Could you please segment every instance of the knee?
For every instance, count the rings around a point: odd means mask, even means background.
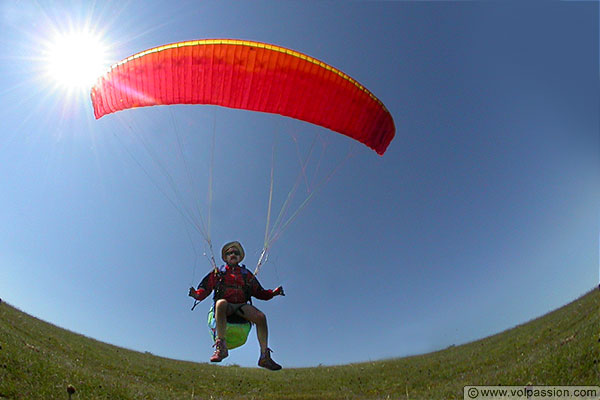
[[[267,321],[266,315],[262,312],[259,311],[256,315],[256,323],[262,325],[266,325]]]
[[[215,306],[215,312],[226,312],[228,304],[227,300],[223,299],[220,299],[216,301]]]

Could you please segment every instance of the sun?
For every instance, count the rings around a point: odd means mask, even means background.
[[[107,69],[109,65],[108,59],[109,53],[108,48],[100,34],[83,29],[79,31],[58,32],[46,42],[44,53],[45,72],[49,82],[56,86],[70,91],[89,90],[95,82]]]

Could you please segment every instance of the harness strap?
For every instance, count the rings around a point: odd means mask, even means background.
[[[216,287],[215,288],[213,298],[214,302],[223,297],[226,288],[235,289],[239,289],[239,286],[225,284],[225,273],[224,269],[218,268],[215,272],[217,279]],[[251,295],[251,287],[249,281],[249,271],[242,265],[241,267],[242,275],[244,282],[242,289],[247,303],[252,304]]]

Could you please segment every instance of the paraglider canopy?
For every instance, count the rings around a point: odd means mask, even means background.
[[[121,110],[136,107],[173,104],[207,104],[279,114],[316,124],[351,137],[383,155],[395,134],[394,121],[383,103],[361,84],[339,70],[321,61],[298,52],[274,45],[250,41],[226,39],[211,39],[174,43],[150,49],[131,56],[114,65],[107,73],[100,77],[90,93],[96,118]]]

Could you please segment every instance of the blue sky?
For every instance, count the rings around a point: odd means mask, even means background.
[[[238,239],[245,245],[248,266],[255,265],[264,240],[272,151],[276,143],[274,209],[280,208],[300,169],[298,154],[306,154],[314,139],[318,143],[306,177],[317,179],[297,190],[294,207],[347,155],[351,156],[275,242],[259,277],[264,287],[284,286],[287,296],[254,304],[267,313],[274,359],[286,367],[341,364],[423,353],[488,336],[537,317],[570,301],[598,285],[600,179],[598,2],[513,3],[509,2],[232,2],[224,1],[36,2],[0,1],[0,188],[0,298],[28,313],[69,330],[116,345],[171,358],[207,362],[213,348],[204,319],[211,301],[202,302],[193,313],[187,291],[209,271],[202,238],[178,212],[198,198],[206,219],[209,171],[214,154],[210,237],[218,254],[222,243]],[[396,136],[384,157],[333,132],[285,117],[205,106],[157,107],[126,111],[94,120],[88,92],[66,92],[44,76],[43,48],[54,32],[87,25],[99,32],[110,49],[110,63],[157,45],[192,39],[235,38],[267,42],[297,50],[335,66],[365,85],[389,108],[397,126]],[[259,349],[253,332],[247,345],[230,353],[227,363],[255,367]],[[142,143],[148,143],[177,184],[183,199],[175,206],[166,198],[174,193]],[[176,138],[183,142],[183,155],[177,151]]]

